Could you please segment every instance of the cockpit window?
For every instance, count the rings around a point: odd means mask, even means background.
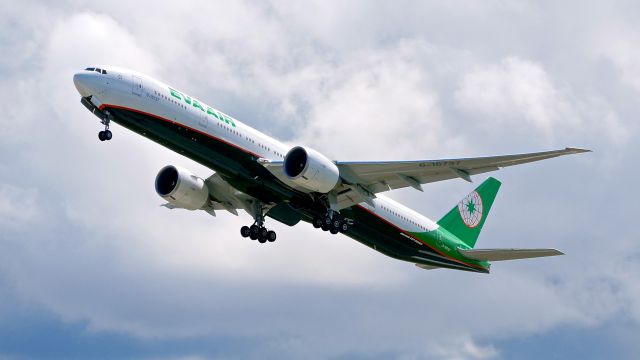
[[[103,74],[107,74],[107,71],[104,69],[90,67],[85,69],[87,71],[93,71]]]

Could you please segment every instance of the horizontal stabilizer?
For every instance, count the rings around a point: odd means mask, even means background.
[[[415,265],[419,268],[426,270],[440,269],[439,268],[441,267],[428,265],[422,264],[418,264],[417,262]]]
[[[471,249],[467,250],[463,249],[459,249],[459,252],[464,256],[471,259],[482,261],[496,261],[511,260],[531,258],[551,256],[564,255],[561,251],[554,249]]]

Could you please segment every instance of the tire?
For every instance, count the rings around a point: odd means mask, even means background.
[[[252,225],[250,228],[250,236],[251,240],[255,240],[258,239],[259,235],[259,227],[256,225]]]
[[[267,242],[267,238],[262,236],[259,236],[258,240],[260,244],[261,243],[265,243]]]
[[[266,228],[262,227],[259,232],[259,238],[267,239],[268,234],[268,230]]]
[[[104,131],[100,131],[98,134],[98,137],[100,141],[105,141],[105,133]]]
[[[331,232],[329,233],[336,235],[334,234],[338,234],[339,230],[337,228],[333,228],[333,227],[329,230]]]
[[[349,226],[348,225],[346,222],[343,222],[340,226],[340,232],[344,233],[347,232]]]
[[[267,235],[267,239],[269,242],[273,242],[275,241],[277,236],[275,232],[273,231],[268,231]]]
[[[110,130],[106,130],[104,133],[104,136],[105,140],[111,140],[112,138],[112,132]]]
[[[329,216],[326,216],[323,221],[324,224],[327,225],[331,225],[332,220],[331,219]]]
[[[242,226],[240,230],[241,235],[244,239],[245,238],[249,237],[251,232],[249,227],[247,226]]]
[[[324,223],[321,225],[321,229],[324,231],[328,231],[330,228],[329,226]]]
[[[336,219],[337,220],[333,220],[332,224],[332,228],[333,227],[337,229],[339,229],[341,225],[341,221]]]
[[[316,228],[320,228],[322,225],[322,219],[318,217],[315,217],[312,222],[313,227]]]

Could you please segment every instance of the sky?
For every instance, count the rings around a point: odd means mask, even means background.
[[[640,179],[638,141],[640,103],[640,4],[632,1],[263,1],[97,2],[65,1],[49,2],[0,0],[0,241],[0,359],[75,358],[218,359],[228,358],[439,359],[637,358],[640,348],[640,255],[637,219],[640,212],[635,189]],[[276,244],[262,245],[240,238],[239,227],[253,222],[247,214],[209,214],[162,208],[152,185],[157,172],[167,163],[182,166],[205,178],[213,171],[113,124],[113,141],[98,141],[99,122],[82,105],[71,78],[75,72],[98,63],[126,67],[153,76],[290,145],[308,145],[337,160],[404,160],[483,156],[584,146],[594,152],[508,168],[491,174],[504,182],[477,244],[481,248],[554,247],[567,253],[563,257],[495,263],[490,275],[444,270],[425,271],[389,258],[343,236],[329,236],[304,223],[292,228],[272,220],[267,225],[278,232]],[[480,174],[472,185],[460,179],[425,185],[423,194],[407,188],[387,195],[436,220],[486,177]]]

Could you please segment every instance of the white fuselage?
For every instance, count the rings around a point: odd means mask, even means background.
[[[104,108],[105,106],[128,109],[180,124],[185,127],[217,139],[258,157],[274,161],[283,161],[291,146],[277,140],[255,129],[187,94],[151,77],[129,70],[109,66],[99,67],[106,70],[106,74],[95,71],[78,72],[74,77],[75,86],[83,97],[91,96],[91,101],[97,108]],[[404,206],[382,195],[378,195],[373,201],[374,206],[364,203],[357,205],[363,208],[404,231],[413,232],[433,231],[439,227],[435,222]],[[295,189],[300,188],[285,176],[278,176],[279,180]]]

